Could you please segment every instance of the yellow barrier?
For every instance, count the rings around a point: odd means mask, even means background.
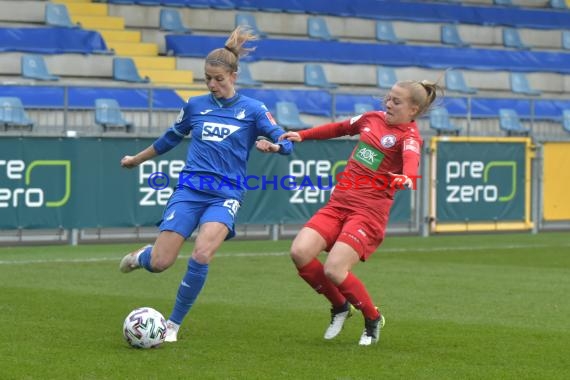
[[[556,142],[547,142],[543,144],[543,177],[543,219],[546,221],[555,221],[570,220],[570,203],[568,200],[568,195],[570,187],[570,143]]]

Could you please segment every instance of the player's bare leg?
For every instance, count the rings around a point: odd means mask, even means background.
[[[183,236],[173,231],[161,231],[153,245],[148,245],[126,255],[121,261],[119,267],[122,272],[127,273],[143,267],[149,271],[157,273],[165,270],[171,266],[176,260],[183,244],[185,240]]]

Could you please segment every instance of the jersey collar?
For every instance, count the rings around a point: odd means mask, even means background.
[[[240,96],[236,91],[236,93],[233,97],[228,99],[222,98],[217,98],[212,95],[214,94],[210,94],[210,96],[213,102],[217,104],[219,108],[229,107],[236,103],[239,100]]]

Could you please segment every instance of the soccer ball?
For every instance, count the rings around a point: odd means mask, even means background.
[[[138,348],[152,348],[157,347],[164,342],[167,328],[166,321],[162,314],[156,310],[150,307],[142,307],[134,310],[126,317],[123,326],[123,335],[126,341],[132,346]]]

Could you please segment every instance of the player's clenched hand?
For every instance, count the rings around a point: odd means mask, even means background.
[[[395,174],[390,172],[388,173],[391,177],[390,182],[390,186],[391,188],[400,189],[408,189],[413,187],[413,183],[412,179],[407,176],[403,174]]]
[[[279,141],[286,140],[284,139],[294,142],[301,142],[302,140],[301,136],[296,132],[289,131],[281,135],[278,139]]]
[[[135,158],[135,156],[124,156],[121,160],[121,166],[127,168],[132,168],[137,166],[138,164],[138,163]]]
[[[270,141],[263,139],[261,139],[256,141],[256,147],[259,151],[267,153],[275,153],[279,151],[281,147],[277,144],[275,144]]]

